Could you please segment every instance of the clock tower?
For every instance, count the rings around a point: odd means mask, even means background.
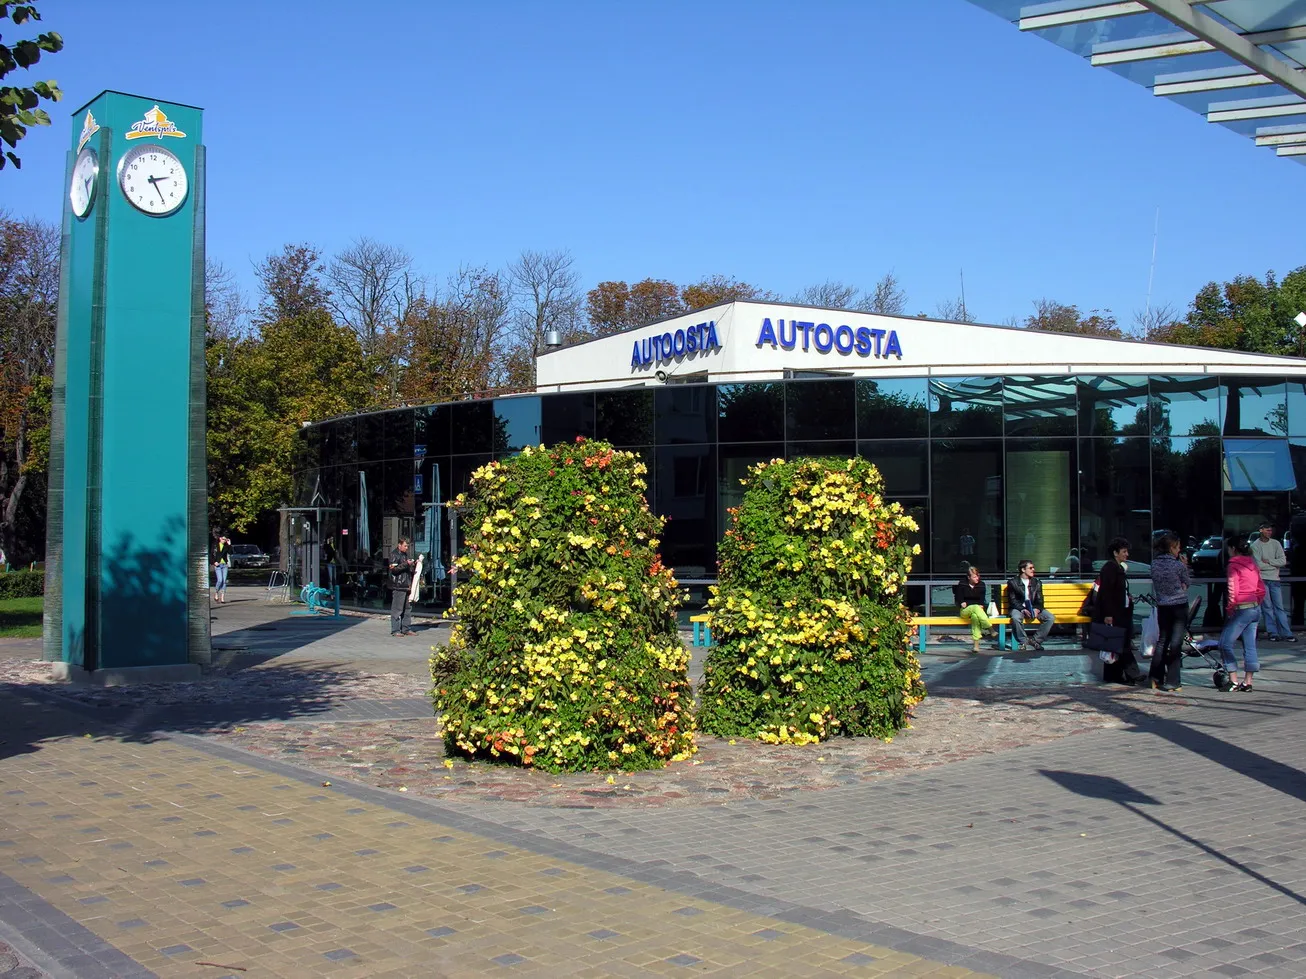
[[[44,655],[67,678],[106,683],[194,678],[209,659],[209,628],[205,430],[205,161],[199,108],[106,91],[75,113],[67,158],[49,472]]]

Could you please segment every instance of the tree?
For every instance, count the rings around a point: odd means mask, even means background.
[[[421,287],[412,274],[412,257],[403,249],[378,243],[367,237],[360,237],[331,261],[327,274],[332,287],[328,304],[338,320],[352,328],[359,339],[365,354],[373,355],[379,334],[401,322]]]
[[[306,243],[284,245],[281,254],[273,253],[254,267],[264,296],[258,311],[263,322],[272,322],[299,317],[316,310],[329,309],[331,292],[321,283],[325,268],[315,247]]]
[[[833,280],[807,287],[795,296],[792,301],[797,303],[827,308],[891,315],[901,315],[905,312],[907,298],[894,274],[891,270],[880,278],[871,292],[865,293],[858,287]]]
[[[59,275],[59,230],[54,225],[31,219],[15,220],[0,211],[0,546],[15,560],[34,556],[42,550],[44,533],[43,519],[26,535],[19,537],[19,516],[33,481],[42,483],[48,460],[49,434]]]
[[[1030,329],[1116,339],[1123,339],[1124,335],[1110,310],[1091,310],[1088,316],[1083,316],[1077,306],[1064,304],[1044,298],[1034,302],[1035,313],[1027,318],[1025,326]]]
[[[768,300],[778,298],[750,284],[720,275],[714,275],[700,281],[683,286],[680,291],[680,301],[684,311],[691,311],[724,302],[748,300]]]
[[[206,332],[210,335],[232,339],[242,334],[247,329],[247,318],[251,312],[245,298],[236,284],[234,274],[221,262],[214,259],[207,259],[205,273],[205,304]]]
[[[63,95],[54,80],[34,82],[31,86],[0,86],[0,139],[13,148],[27,133],[27,128],[34,125],[49,126],[51,121],[45,110],[39,107],[41,100],[60,101]],[[33,39],[22,39],[12,46],[0,43],[0,81],[17,68],[27,69],[39,62],[43,53],[55,54],[63,49],[63,40],[57,32],[42,32]],[[0,2],[0,19],[11,19],[15,26],[42,19],[32,0],[26,3]],[[0,170],[10,161],[15,167],[21,167],[21,159],[11,150],[0,151]]]
[[[535,359],[543,348],[546,334],[555,330],[564,344],[583,339],[587,334],[582,323],[582,302],[572,256],[566,251],[538,251],[526,250],[507,268],[513,294],[512,329],[512,347],[505,359],[506,384],[510,387],[524,389],[533,387],[535,380]]]
[[[594,336],[604,336],[673,316],[684,311],[679,289],[670,281],[648,278],[629,286],[625,281],[603,281],[586,295],[586,311]]]
[[[956,322],[966,323],[975,322],[975,317],[970,313],[965,304],[964,299],[960,297],[939,302],[936,306],[936,315],[939,319]]]
[[[491,390],[506,381],[505,349],[511,308],[511,286],[503,274],[483,268],[465,268],[449,279],[443,294],[418,298],[401,328],[403,370],[398,389],[405,402],[448,401]]]
[[[323,308],[263,325],[261,335],[236,338],[210,337],[206,347],[208,375],[208,459],[210,519],[211,525],[241,531],[254,524],[264,512],[290,501],[296,434],[303,423],[364,409],[371,389],[360,344],[350,328],[335,323]]]
[[[1268,272],[1263,282],[1255,276],[1241,275],[1223,283],[1209,282],[1197,292],[1183,319],[1155,325],[1149,338],[1156,341],[1282,355],[1306,355],[1306,333],[1295,322],[1296,315],[1306,309],[1306,265],[1291,271],[1280,283],[1273,272]]]
[[[1136,311],[1133,317],[1134,334],[1141,339],[1151,341],[1159,338],[1179,323],[1177,311],[1172,304],[1166,303],[1157,306],[1153,306],[1141,311]]]

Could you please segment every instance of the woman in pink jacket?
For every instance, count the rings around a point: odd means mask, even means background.
[[[1260,604],[1265,595],[1265,588],[1248,543],[1244,537],[1231,538],[1227,541],[1230,557],[1227,570],[1227,592],[1226,623],[1219,640],[1222,662],[1230,681],[1229,690],[1249,691],[1253,689],[1253,678],[1259,667],[1256,646],[1256,631],[1260,616]],[[1242,684],[1238,682],[1237,663],[1234,651],[1234,642],[1241,637],[1243,646],[1244,675]]]

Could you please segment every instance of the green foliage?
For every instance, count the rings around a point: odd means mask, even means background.
[[[897,505],[884,502],[882,477],[874,466],[860,459],[776,460],[751,467],[745,495],[719,551],[719,582],[709,603],[715,646],[706,659],[699,718],[703,729],[720,735],[756,737],[769,742],[812,743],[838,734],[889,737],[907,724],[910,708],[925,695],[918,664],[910,647],[910,614],[902,598],[915,549],[905,538],[917,526]]]
[[[467,554],[458,562],[470,579],[458,591],[458,621],[447,653],[433,657],[434,703],[443,716],[446,751],[560,772],[599,768],[646,769],[693,752],[692,707],[687,674],[688,654],[677,633],[677,584],[657,551],[663,521],[649,511],[643,493],[645,468],[634,453],[614,451],[607,443],[579,441],[575,444],[527,450],[515,457],[490,464],[474,473],[470,493],[455,504],[466,508]]]
[[[21,598],[0,598],[0,638],[39,638],[42,634],[43,602],[42,597],[23,597]],[[0,574],[0,583],[7,576]]]
[[[11,599],[41,597],[44,593],[44,571],[38,570],[17,570],[6,572],[0,572],[0,599]]]
[[[208,376],[208,462],[211,525],[241,531],[253,524],[262,513],[290,501],[292,472],[306,466],[295,462],[296,435],[302,423],[360,410],[367,404],[370,385],[360,344],[351,330],[335,323],[325,310],[314,309],[297,316],[263,325],[261,337],[211,338],[206,349]]]
[[[26,135],[28,126],[50,126],[50,117],[39,105],[41,100],[58,101],[63,96],[55,81],[36,81],[30,86],[0,86],[0,139],[10,147],[14,147]],[[22,39],[12,46],[0,43],[0,80],[18,68],[27,69],[39,62],[43,53],[56,53],[63,48],[63,40],[57,32],[43,32],[34,39]],[[0,2],[0,19],[11,19],[16,26],[42,19],[33,2],[21,3]],[[0,151],[0,170],[10,161],[15,167],[21,167],[21,159],[11,150]]]
[[[1306,265],[1291,271],[1280,283],[1273,272],[1267,273],[1263,281],[1255,276],[1241,275],[1223,283],[1211,282],[1201,288],[1190,305],[1186,317],[1158,327],[1149,334],[1148,339],[1161,342],[1281,355],[1306,355],[1306,331],[1296,324],[1295,317],[1306,309]]]

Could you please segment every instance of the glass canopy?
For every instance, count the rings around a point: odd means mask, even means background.
[[[974,4],[1015,23],[1023,31],[1040,35],[1056,44],[1180,104],[1275,151],[1278,156],[1306,164],[1306,2],[1296,0],[1087,0],[1023,3],[1012,0],[970,0]]]

